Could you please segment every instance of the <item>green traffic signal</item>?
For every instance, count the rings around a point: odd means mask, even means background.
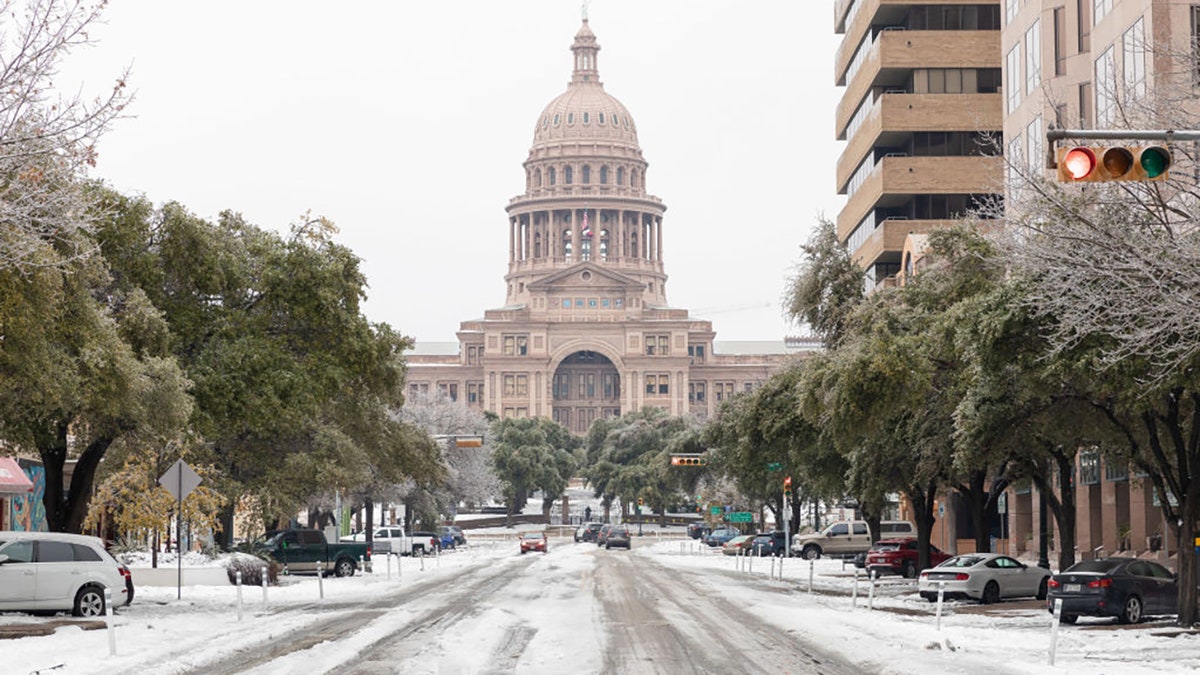
[[[1164,148],[1153,146],[1143,150],[1140,156],[1139,160],[1143,170],[1148,178],[1156,178],[1166,172],[1170,165],[1170,156]]]

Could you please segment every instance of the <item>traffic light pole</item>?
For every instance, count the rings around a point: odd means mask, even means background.
[[[1046,131],[1047,144],[1046,151],[1046,169],[1056,169],[1056,141],[1063,140],[1098,140],[1121,141],[1129,140],[1170,142],[1175,141],[1200,141],[1200,130],[1074,130],[1051,128]]]

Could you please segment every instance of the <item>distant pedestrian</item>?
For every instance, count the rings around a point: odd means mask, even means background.
[[[590,506],[585,508],[584,513],[584,518],[585,522],[591,522],[591,510]]]

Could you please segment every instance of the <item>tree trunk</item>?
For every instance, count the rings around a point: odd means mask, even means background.
[[[219,523],[221,534],[217,540],[223,550],[227,551],[233,549],[234,535],[234,520],[236,499],[229,499],[226,504],[220,507],[219,516]]]
[[[1076,527],[1077,518],[1075,492],[1073,481],[1073,454],[1069,455],[1061,450],[1056,450],[1051,454],[1058,467],[1059,489],[1060,499],[1053,499],[1053,493],[1049,494],[1047,500],[1055,517],[1059,531],[1059,571],[1064,570],[1075,563]]]
[[[101,461],[114,439],[112,436],[104,436],[93,440],[83,452],[77,461],[72,474],[72,478],[65,505],[66,522],[64,531],[81,533],[87,515],[94,486],[96,472]]]
[[[991,552],[990,532],[987,516],[988,492],[985,488],[987,477],[987,470],[977,470],[969,473],[966,485],[957,485],[955,489],[967,502],[969,514],[974,532],[976,551],[982,553]]]
[[[913,485],[906,491],[914,510],[916,520],[918,549],[917,572],[930,567],[931,555],[931,537],[935,519],[933,514],[934,504],[937,495],[938,481],[934,479],[923,485]]]
[[[370,551],[373,543],[374,517],[374,502],[372,497],[368,495],[364,499],[364,507],[366,520],[364,532],[365,532],[365,540]]]

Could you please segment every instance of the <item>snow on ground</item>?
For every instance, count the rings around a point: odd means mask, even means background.
[[[658,539],[649,527],[646,536],[636,540],[631,555],[688,572],[712,592],[750,609],[782,631],[812,642],[874,673],[923,673],[1137,674],[1188,673],[1200,670],[1200,633],[1178,632],[1168,620],[1131,627],[1108,627],[1108,621],[1081,619],[1079,625],[1059,628],[1055,667],[1047,665],[1052,623],[1046,611],[1029,603],[1006,603],[983,612],[973,603],[948,603],[938,628],[932,605],[917,597],[912,582],[891,579],[881,585],[871,610],[864,580],[855,607],[849,594],[854,583],[853,568],[833,559],[813,563],[813,593],[808,592],[809,562],[791,559],[784,562],[783,580],[772,579],[770,559],[754,559],[753,571],[737,570],[738,560],[717,554],[688,539]],[[403,558],[399,577],[392,559],[390,578],[378,563],[374,573],[324,581],[325,601],[319,600],[316,577],[285,577],[280,586],[268,588],[268,605],[275,613],[264,614],[261,588],[243,586],[243,618],[238,622],[236,586],[185,586],[178,600],[175,587],[138,587],[134,604],[114,617],[117,654],[110,657],[107,632],[65,627],[50,635],[0,641],[0,674],[57,673],[177,673],[368,600],[415,579],[452,581],[470,567],[503,565],[516,558],[515,530],[500,528],[490,543],[483,532],[467,532],[471,547],[426,560]],[[545,583],[514,582],[503,592],[539,601],[484,612],[461,621],[428,648],[446,659],[424,672],[481,672],[489,667],[481,659],[500,642],[523,636],[530,641],[515,669],[519,673],[579,672],[598,672],[606,636],[599,605],[568,594],[545,594],[557,584],[589,588],[595,556],[610,553],[565,539],[551,539],[551,553],[533,562]],[[407,609],[399,606],[393,616],[334,644],[321,644],[254,673],[334,672],[337,664],[404,621]],[[0,624],[48,622],[50,618],[3,612]]]

